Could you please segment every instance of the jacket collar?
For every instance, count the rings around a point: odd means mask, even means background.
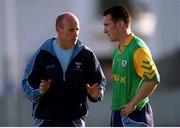
[[[40,50],[44,50],[49,52],[51,54],[55,56],[56,56],[56,55],[53,48],[53,43],[55,39],[56,39],[58,38],[55,37],[51,38],[44,42],[40,48]],[[85,47],[80,41],[81,40],[77,40],[77,42],[73,51],[72,59],[73,58]]]

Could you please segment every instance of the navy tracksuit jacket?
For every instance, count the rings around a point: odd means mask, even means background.
[[[97,82],[102,87],[102,91],[104,91],[106,81],[100,65],[95,55],[89,48],[85,46],[78,40],[69,64],[64,75],[61,65],[54,52],[52,42],[57,38],[52,38],[47,40],[33,56],[30,61],[26,68],[23,80],[22,81],[22,87],[26,97],[33,102],[33,115],[35,118],[51,120],[63,121],[76,119],[84,117],[87,113],[88,109],[87,102],[87,96],[93,102],[95,102],[102,99],[103,93],[99,99],[94,99],[87,94],[86,85],[87,83],[91,85]],[[41,79],[46,79],[44,80],[52,79],[52,83],[49,90],[43,95],[40,95],[39,90],[38,90]]]

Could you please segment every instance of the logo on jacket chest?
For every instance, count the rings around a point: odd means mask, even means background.
[[[82,71],[82,63],[81,62],[77,62],[76,60],[74,70],[81,71]]]
[[[46,68],[47,70],[50,69],[54,68],[56,66],[52,64],[49,65],[47,65]]]

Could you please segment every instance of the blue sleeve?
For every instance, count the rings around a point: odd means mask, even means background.
[[[97,58],[96,59],[96,63],[97,71],[99,72],[101,76],[101,80],[99,84],[100,84],[101,88],[101,93],[97,98],[96,100],[99,101],[103,99],[104,95],[105,87],[106,83],[106,79],[100,64]]]
[[[95,82],[99,83],[99,85],[101,88],[101,94],[95,99],[93,99],[93,98],[89,96],[89,100],[93,102],[101,101],[103,99],[104,95],[105,87],[106,83],[106,79],[100,64],[99,61],[95,55],[96,54],[92,54],[94,55],[94,62],[93,60],[94,64],[91,65],[95,65],[95,69],[93,70],[91,71],[93,71],[92,76],[93,79],[95,79]]]
[[[36,69],[33,70],[34,67],[35,69],[35,60],[37,55],[39,51],[37,51],[32,58],[28,64],[25,70],[24,76],[22,82],[22,88],[26,97],[31,101],[34,103],[37,103],[39,100],[41,96],[40,92],[39,94],[39,89],[36,87],[38,87],[37,83],[36,85],[30,85],[29,78],[30,75],[32,75],[32,70],[33,72],[33,74],[37,74],[36,71]]]

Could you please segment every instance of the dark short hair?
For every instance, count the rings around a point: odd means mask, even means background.
[[[103,16],[109,15],[110,14],[112,18],[112,20],[115,24],[116,23],[120,20],[123,20],[125,23],[126,27],[129,27],[131,23],[131,15],[128,9],[123,5],[114,5],[116,6],[112,6],[110,7],[105,9],[103,13]]]
[[[63,20],[64,18],[67,14],[64,13],[64,14],[59,15],[56,20],[56,24],[54,25],[58,26],[62,26],[63,24]]]

